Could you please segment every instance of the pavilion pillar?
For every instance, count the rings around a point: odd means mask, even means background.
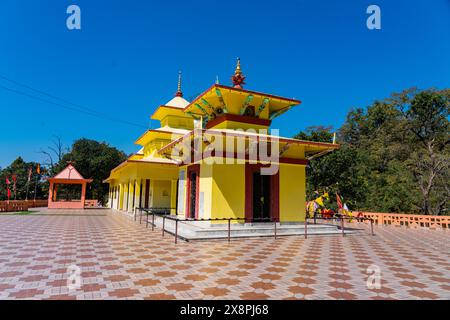
[[[129,190],[129,181],[125,184],[124,185],[124,206],[123,210],[126,211],[128,211],[128,206]]]
[[[176,215],[176,209],[177,203],[176,205],[177,191],[177,180],[171,180],[171,191],[170,195],[171,199],[170,198],[171,215]]]
[[[49,207],[50,205],[53,201],[53,190],[54,186],[53,182],[50,182],[49,190],[48,203]]]
[[[107,185],[109,186],[108,191],[108,207],[112,208],[112,194],[111,189],[112,191],[111,184]]]
[[[135,183],[135,207],[139,208],[140,206],[141,184],[140,180],[136,180]]]
[[[117,185],[113,187],[113,207],[114,209],[118,209],[118,189]]]
[[[126,199],[125,195],[126,185],[124,182],[121,186],[121,208],[119,209],[124,210],[125,208],[125,203]]]
[[[132,210],[133,203],[132,199],[133,193],[132,191],[133,187],[133,182],[131,181],[129,181],[128,186],[128,197],[127,212],[133,211]]]
[[[150,198],[149,203],[149,207],[151,208],[153,207],[154,199],[153,194],[154,196],[155,186],[155,180],[153,179],[151,179],[150,182],[149,194]]]
[[[84,182],[82,183],[81,200],[81,209],[82,207],[84,210],[85,205],[85,201],[86,197],[85,199],[86,191],[86,184],[87,186],[86,182]]]
[[[127,188],[127,202],[126,211],[129,212],[132,205],[131,194],[131,189],[132,185],[130,181],[128,181]]]
[[[53,202],[56,202],[57,198],[58,186],[57,184],[53,184],[53,188],[52,199]]]
[[[121,210],[123,209],[123,192],[124,194],[123,189],[124,189],[123,184],[119,184],[119,190],[118,205],[118,209]]]
[[[135,195],[136,181],[134,180],[132,181],[130,181],[130,203],[129,210],[130,212],[134,212],[135,204]]]

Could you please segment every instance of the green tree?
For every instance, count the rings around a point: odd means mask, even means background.
[[[428,90],[420,92],[416,90],[408,90],[393,96],[392,102],[402,113],[406,123],[406,127],[412,134],[409,140],[410,144],[413,146],[411,156],[408,163],[421,192],[421,202],[420,206],[421,210],[424,214],[439,214],[446,210],[446,205],[449,198],[449,186],[448,181],[450,162],[450,123],[448,119],[450,114],[450,90],[437,91],[435,90]]]
[[[37,166],[37,162],[25,162],[20,156],[11,163],[11,164],[0,171],[0,184],[3,186],[0,189],[0,200],[7,200],[6,177],[8,176],[11,183],[10,187],[11,193],[11,200],[17,199],[18,200],[25,200],[27,195],[27,184],[28,186],[28,199],[34,199],[34,192],[36,189],[36,199],[46,199],[48,195],[48,191],[47,182],[43,179],[46,177],[43,168],[41,172],[42,175],[37,175],[36,170]],[[14,194],[12,176],[14,173],[17,177],[16,184],[16,194]],[[29,184],[28,181],[28,171],[30,167],[32,170],[32,174]]]
[[[449,179],[450,175],[449,128],[449,90],[438,91],[409,89],[380,101],[376,101],[366,108],[358,108],[350,111],[343,126],[338,130],[337,141],[341,146],[339,150],[311,160],[307,168],[307,193],[312,198],[314,191],[327,190],[331,195],[338,191],[354,209],[385,212],[404,212],[430,214],[442,214],[446,212],[450,194]],[[294,137],[307,140],[331,142],[332,136],[331,127],[312,127]]]

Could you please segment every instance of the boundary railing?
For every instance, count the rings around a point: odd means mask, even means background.
[[[24,211],[28,211],[29,208],[43,207],[47,207],[49,201],[45,200],[11,200],[9,201],[0,201],[0,212],[7,212]]]
[[[232,232],[231,223],[233,221],[244,221],[249,223],[258,222],[269,222],[273,223],[273,237],[277,240],[277,224],[280,220],[273,218],[263,218],[259,219],[239,218],[234,217],[226,218],[209,218],[205,219],[181,218],[176,215],[170,215],[174,208],[136,208],[139,213],[139,222],[141,225],[143,216],[147,228],[150,223],[153,232],[156,226],[155,221],[155,217],[159,217],[162,218],[162,228],[161,226],[162,237],[164,237],[165,233],[169,233],[173,234],[175,243],[177,243],[178,238],[184,238],[178,235],[179,222],[211,222],[226,221],[227,225],[227,239],[229,243],[231,240],[231,230]],[[373,227],[374,223],[373,219],[365,217],[360,217],[356,218],[347,216],[340,214],[336,214],[331,217],[323,216],[319,214],[316,214],[312,217],[306,216],[304,224],[304,236],[306,240],[308,236],[308,220],[312,220],[315,225],[317,220],[336,221],[340,223],[340,227],[342,231],[342,236],[346,235],[345,223],[343,222],[347,219],[350,222],[370,222],[370,234],[374,236],[374,229]],[[166,220],[175,221],[174,232],[171,232],[166,229]],[[134,220],[137,221],[137,215],[135,212]]]
[[[139,222],[141,225],[142,221],[143,212],[145,212],[145,217],[146,229],[150,223],[154,232],[155,224],[155,217],[159,217],[163,219],[162,224],[162,237],[164,237],[165,233],[172,233],[174,236],[174,241],[176,245],[178,238],[183,238],[178,235],[178,226],[180,222],[204,222],[211,221],[209,222],[227,221],[227,239],[229,243],[231,240],[231,221],[245,221],[249,223],[258,222],[274,222],[274,230],[273,237],[277,240],[277,227],[278,219],[272,218],[262,218],[258,219],[238,218],[234,217],[226,218],[209,218],[205,219],[185,218],[180,218],[176,215],[171,215],[170,212],[175,208],[137,208],[139,211]],[[165,223],[166,219],[169,220],[175,221],[174,234],[166,229],[166,225]],[[151,223],[148,219],[151,214]],[[135,222],[136,220],[136,214],[135,216]]]
[[[84,207],[87,208],[93,208],[98,207],[98,200],[94,199],[88,199],[84,201]]]
[[[438,228],[446,229],[450,229],[450,216],[423,215],[407,214],[380,213],[364,212],[360,212],[356,215],[359,215],[363,217],[372,219],[378,225],[406,226],[407,227],[414,228],[423,227],[433,229],[440,229]]]
[[[373,229],[374,221],[372,218],[363,216],[357,217],[352,217],[344,215],[337,213],[331,216],[326,216],[315,212],[311,218],[307,212],[305,219],[305,240],[307,237],[308,219],[312,220],[315,225],[317,220],[334,221],[339,222],[343,238],[345,235],[345,225],[344,221],[347,220],[351,223],[356,222],[370,222],[370,234],[374,237],[374,227]]]

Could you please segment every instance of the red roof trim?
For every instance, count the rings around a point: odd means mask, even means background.
[[[327,143],[302,140],[287,138],[277,137],[273,137],[278,139],[278,141],[282,142],[299,144],[304,145],[311,145],[316,146],[329,147],[335,149],[339,149],[341,145],[337,144]],[[207,129],[196,129],[191,131],[185,135],[173,141],[162,148],[157,153],[161,153],[168,148],[169,148],[176,144],[185,138],[187,138],[192,135],[193,135],[195,131],[201,130],[203,134],[203,132],[207,132]],[[218,133],[222,132],[228,135],[246,137],[254,137],[271,139],[271,136],[257,136],[249,135],[244,133],[240,133],[228,131],[224,132],[218,129]]]

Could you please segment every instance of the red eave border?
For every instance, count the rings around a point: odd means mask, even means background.
[[[311,145],[316,146],[327,147],[335,149],[340,149],[340,144],[334,144],[330,143],[318,142],[303,140],[294,139],[278,137],[273,138],[277,138],[279,142],[292,143],[304,145]],[[182,140],[191,136],[197,131],[201,131],[203,133],[208,131],[208,129],[199,129],[195,129],[181,137],[173,141],[162,148],[157,152],[160,153],[176,144]],[[244,133],[240,133],[228,131],[224,132],[217,129],[218,132],[224,134],[243,137],[247,137],[252,138],[250,137],[263,138],[269,139],[272,137],[268,136],[248,135]],[[209,129],[210,130],[216,130],[214,129]]]

